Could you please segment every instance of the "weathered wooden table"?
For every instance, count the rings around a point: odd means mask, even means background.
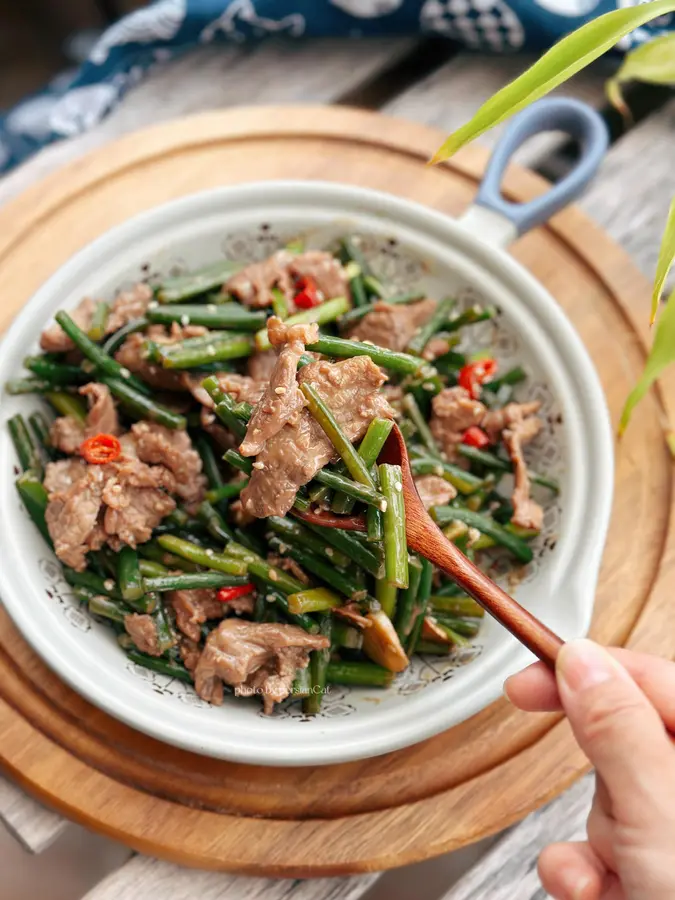
[[[226,47],[203,49],[157,69],[103,123],[91,131],[51,147],[0,182],[0,203],[4,203],[47,173],[114,138],[147,125],[194,112],[236,105],[322,102],[366,107],[437,126],[448,132],[467,119],[479,103],[521,71],[530,61],[521,57],[496,59],[466,54],[452,44],[414,38],[365,41],[319,41],[303,44],[267,43],[254,48]],[[661,91],[639,97],[646,114],[628,133],[614,127],[614,142],[600,175],[580,205],[628,251],[647,275],[653,272],[660,235],[670,197],[675,193],[675,170],[667,163],[675,118],[675,102]],[[143,856],[133,856],[87,893],[86,900],[156,899],[179,900],[231,897],[240,900],[379,900],[421,896],[417,872],[300,882],[280,882],[188,870]],[[458,900],[511,900],[543,900],[545,895],[538,882],[535,864],[540,849],[551,840],[578,839],[583,833],[593,782],[589,776],[562,797],[495,840],[456,854],[444,884],[427,885],[424,896]],[[38,854],[73,826],[33,801],[0,775],[0,819],[27,850]],[[569,150],[553,134],[530,141],[516,159],[555,179],[565,169]],[[565,90],[605,110],[603,84],[611,63],[603,63],[576,78]],[[483,142],[493,143],[499,131],[487,135]]]

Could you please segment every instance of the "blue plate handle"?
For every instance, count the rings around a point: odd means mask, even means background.
[[[509,221],[519,235],[544,222],[579,196],[596,172],[608,147],[609,135],[604,120],[592,107],[580,101],[569,98],[548,98],[537,102],[514,118],[491,156],[474,204],[488,209]],[[514,203],[503,198],[500,191],[503,174],[512,155],[525,141],[536,134],[552,130],[565,132],[581,144],[581,155],[573,170],[543,195],[525,203]]]

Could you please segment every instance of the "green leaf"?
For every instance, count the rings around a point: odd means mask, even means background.
[[[653,290],[650,318],[650,326],[655,322],[660,298],[666,279],[675,260],[675,199],[672,200],[670,207],[667,222],[662,238],[657,265]]]
[[[624,117],[629,118],[630,113],[623,99],[621,85],[632,80],[663,85],[675,85],[675,34],[669,34],[654,39],[638,47],[627,55],[615,76],[607,82],[606,89],[608,99]]]
[[[669,364],[675,361],[675,290],[671,295],[657,324],[655,330],[653,344],[640,379],[628,397],[621,416],[619,427],[619,435],[623,434],[629,422],[633,410],[644,397],[652,385]]]
[[[652,0],[637,6],[618,9],[601,16],[587,23],[561,40],[520,76],[495,94],[482,105],[470,121],[451,134],[432,159],[432,165],[447,159],[463,146],[551,91],[610,49],[623,37],[636,28],[655,18],[675,11],[675,0]]]

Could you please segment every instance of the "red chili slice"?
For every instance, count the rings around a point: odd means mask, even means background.
[[[224,603],[229,602],[237,598],[251,593],[254,589],[254,585],[251,583],[239,586],[222,588],[217,591],[217,598],[219,601]]]
[[[80,446],[79,451],[81,456],[85,459],[87,463],[94,465],[101,465],[112,462],[119,458],[122,452],[122,448],[119,440],[115,436],[108,434],[102,433],[87,439]]]
[[[491,358],[485,358],[466,364],[460,371],[458,378],[458,384],[466,390],[473,399],[478,399],[480,395],[480,390],[482,385],[493,377],[497,370],[497,363],[495,359]]]
[[[477,449],[483,449],[490,445],[490,440],[485,431],[478,426],[472,426],[466,430],[462,436],[462,443]]]
[[[294,298],[294,302],[297,308],[308,309],[313,308],[321,304],[323,299],[314,279],[310,276],[304,276],[297,280],[296,285],[297,292]]]

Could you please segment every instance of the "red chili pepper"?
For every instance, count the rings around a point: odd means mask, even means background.
[[[239,597],[244,596],[254,591],[254,586],[251,582],[240,586],[222,588],[217,591],[217,598],[219,601],[224,603],[229,602]]]
[[[303,309],[313,308],[319,305],[323,302],[323,297],[317,287],[315,280],[310,276],[305,276],[298,279],[296,283],[297,293],[294,298],[294,302],[297,307]]]
[[[491,379],[497,371],[497,361],[491,358],[485,358],[466,364],[460,371],[458,379],[458,384],[462,387],[467,390],[473,399],[478,399],[480,395],[480,391],[482,384]]]
[[[462,434],[462,443],[478,449],[483,449],[490,445],[490,439],[484,430],[477,426],[471,426]]]
[[[112,462],[120,457],[122,450],[120,442],[115,436],[103,433],[87,439],[80,445],[79,452],[86,462],[93,465],[100,465]]]

